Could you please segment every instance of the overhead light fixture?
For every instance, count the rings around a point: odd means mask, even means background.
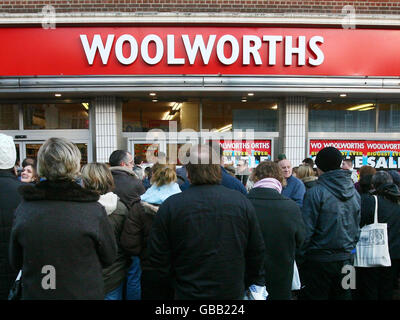
[[[357,111],[366,111],[370,110],[375,109],[374,105],[373,107],[369,107],[360,109]]]
[[[156,93],[152,92],[148,94],[151,96],[156,96]]]
[[[240,100],[245,103],[246,102],[248,101],[245,99]]]
[[[56,93],[55,96],[56,97],[60,97],[63,96],[59,93]]]
[[[162,119],[163,120],[168,120],[169,115],[169,111],[168,110],[165,114],[164,112],[164,115]]]
[[[152,102],[158,102],[158,100],[157,99],[153,99]]]
[[[271,109],[276,110],[278,109],[278,105],[276,104],[272,106]]]
[[[346,109],[348,111],[354,111],[366,108],[373,107],[376,105],[373,103],[365,103],[367,104],[362,104],[351,107]]]
[[[173,106],[172,110],[180,110],[180,109],[182,105],[182,103],[175,103]]]
[[[254,93],[248,93],[248,96],[254,96]]]
[[[329,103],[333,101],[331,99],[327,99],[326,102]]]
[[[339,97],[347,97],[347,94],[343,93],[339,95],[341,96]]]
[[[82,103],[82,105],[87,111],[89,108],[89,103]]]
[[[219,132],[226,132],[231,130],[232,128],[232,124],[228,124],[230,125],[227,125],[217,130]]]

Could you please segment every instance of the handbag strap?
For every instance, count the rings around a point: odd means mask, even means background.
[[[374,219],[374,224],[377,224],[378,222],[378,199],[376,195],[373,195],[373,196],[375,199],[375,204]]]

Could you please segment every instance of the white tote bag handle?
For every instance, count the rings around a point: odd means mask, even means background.
[[[378,224],[378,199],[376,195],[373,195],[373,196],[375,199],[375,205],[374,220],[374,224]]]

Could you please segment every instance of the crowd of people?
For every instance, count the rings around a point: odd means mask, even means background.
[[[67,139],[50,138],[41,146],[36,159],[25,159],[21,170],[16,169],[16,153],[13,138],[0,133],[0,299],[7,299],[17,275],[21,269],[22,299],[178,300],[195,299],[234,300],[242,299],[250,286],[267,289],[268,300],[391,299],[398,284],[400,264],[400,174],[396,171],[377,171],[369,166],[362,166],[358,174],[339,150],[329,146],[319,151],[314,161],[308,158],[295,168],[283,154],[275,161],[263,161],[250,170],[245,160],[241,160],[237,169],[223,166],[222,149],[216,150],[207,145],[192,146],[189,155],[189,163],[178,168],[164,159],[144,168],[144,159],[125,150],[116,150],[110,155],[108,163],[88,163],[81,168],[80,150]],[[378,221],[387,224],[391,267],[356,268],[356,287],[343,286],[343,267],[352,265],[361,227],[372,223],[374,218],[374,195],[378,195]],[[301,284],[300,288],[292,286],[296,278]],[[221,163],[212,163],[216,156],[221,159]],[[53,276],[50,285],[43,282]]]

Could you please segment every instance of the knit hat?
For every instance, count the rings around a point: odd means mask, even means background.
[[[319,169],[325,172],[333,170],[340,169],[343,158],[341,152],[337,149],[333,147],[326,147],[319,151],[316,157],[315,163]]]
[[[16,160],[16,150],[14,142],[12,137],[7,135],[3,134],[0,133],[0,169],[10,169],[14,167]]]

